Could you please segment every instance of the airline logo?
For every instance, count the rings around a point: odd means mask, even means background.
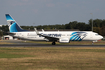
[[[87,35],[87,33],[85,32],[74,32],[69,36],[71,36],[70,40],[73,41],[79,41],[83,40],[83,37],[84,39]]]
[[[61,34],[45,34],[41,33],[42,35],[52,37],[61,37]],[[39,37],[41,37],[40,35]]]

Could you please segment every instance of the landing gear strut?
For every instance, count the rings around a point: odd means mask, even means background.
[[[94,42],[92,42],[92,45],[94,45]]]
[[[52,46],[53,45],[57,44],[54,42],[56,41],[52,42]]]

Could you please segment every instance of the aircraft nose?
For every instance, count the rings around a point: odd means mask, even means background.
[[[100,36],[101,39],[103,39],[103,36]]]

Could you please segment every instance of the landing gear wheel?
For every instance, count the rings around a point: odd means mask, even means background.
[[[53,42],[52,41],[52,45],[55,45],[57,43]]]
[[[94,45],[94,42],[92,42],[92,45]]]

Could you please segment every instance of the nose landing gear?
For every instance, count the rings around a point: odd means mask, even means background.
[[[95,41],[92,41],[92,45],[94,45],[95,42],[97,42],[97,40]]]

